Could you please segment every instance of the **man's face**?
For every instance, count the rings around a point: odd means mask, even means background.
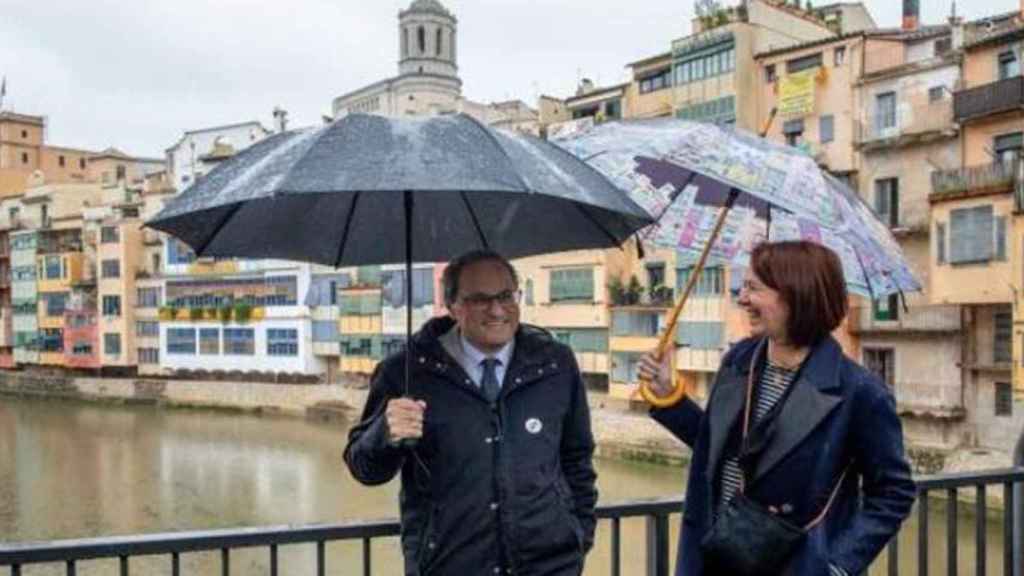
[[[494,260],[484,260],[466,266],[461,272],[458,284],[459,291],[450,309],[464,337],[481,351],[488,352],[496,352],[513,339],[518,327],[520,313],[517,288],[511,274],[501,262]]]

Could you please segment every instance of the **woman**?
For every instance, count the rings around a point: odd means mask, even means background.
[[[693,449],[676,572],[677,576],[724,574],[721,550],[714,541],[727,523],[714,527],[727,509],[729,518],[746,499],[803,532],[788,551],[783,547],[769,553],[780,563],[769,572],[795,576],[852,575],[864,573],[910,513],[916,491],[903,447],[902,432],[892,395],[881,380],[846,356],[831,335],[847,314],[848,302],[841,264],[834,252],[808,241],[762,244],[755,249],[738,300],[748,317],[752,336],[734,346],[723,358],[705,411],[689,398],[672,407],[652,410],[652,417]],[[650,353],[641,360],[640,374],[658,397],[668,396],[673,389],[670,353],[660,362]]]

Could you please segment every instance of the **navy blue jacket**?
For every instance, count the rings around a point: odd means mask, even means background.
[[[903,446],[902,429],[892,394],[877,377],[845,356],[835,339],[828,338],[813,349],[778,416],[774,437],[760,457],[747,484],[746,494],[756,502],[782,510],[793,524],[806,525],[822,511],[845,467],[852,465],[824,521],[811,530],[782,573],[787,576],[827,576],[830,563],[852,574],[864,573],[909,515],[916,492]],[[712,388],[706,411],[688,399],[671,408],[651,410],[654,418],[693,449],[677,564],[676,576],[701,576],[706,574],[699,544],[713,523],[713,487],[733,425],[742,417],[748,373],[759,340],[749,339],[736,344],[725,356]]]
[[[517,332],[514,352],[496,405],[492,407],[454,359],[444,349],[438,339],[455,325],[451,317],[431,320],[414,338],[411,397],[427,402],[423,435],[415,454],[388,445],[384,411],[388,400],[403,395],[404,352],[384,360],[375,373],[361,422],[351,430],[344,458],[355,479],[365,484],[382,484],[401,472],[401,537],[407,576],[489,574],[532,576],[575,576],[582,572],[584,556],[593,543],[597,494],[592,458],[594,448],[584,385],[571,350],[540,329],[523,325]]]

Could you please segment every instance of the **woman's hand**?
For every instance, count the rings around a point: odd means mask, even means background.
[[[654,352],[646,354],[641,358],[638,367],[639,378],[648,383],[649,390],[656,396],[660,398],[666,398],[674,392],[674,383],[672,365],[672,351],[663,354],[663,359],[658,360]]]

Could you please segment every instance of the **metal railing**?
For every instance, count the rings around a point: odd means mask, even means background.
[[[1000,191],[1011,192],[1013,188],[1017,169],[1013,162],[997,162],[990,164],[943,171],[937,171],[932,174],[932,199],[947,194],[953,194],[974,191]]]
[[[991,115],[1020,110],[1024,105],[1024,76],[1017,76],[968,89],[955,93],[954,116],[957,122],[963,122]]]
[[[863,145],[891,143],[896,143],[901,139],[929,134],[956,134],[956,128],[953,122],[953,106],[952,99],[947,99],[926,105],[899,107],[895,112],[870,114],[863,120],[859,122],[859,143]]]
[[[400,523],[392,521],[356,522],[298,527],[286,526],[176,533],[21,544],[0,544],[0,567],[9,566],[11,576],[21,576],[23,568],[30,565],[61,563],[69,576],[75,576],[79,562],[115,558],[119,563],[119,575],[129,576],[131,558],[143,556],[166,556],[168,571],[173,576],[181,575],[182,554],[219,551],[221,571],[225,576],[231,574],[231,554],[235,549],[266,548],[270,575],[279,574],[279,549],[283,546],[314,544],[316,549],[316,573],[323,576],[327,568],[326,543],[344,541],[361,542],[361,561],[364,575],[373,574],[372,543],[374,539],[399,536]],[[1024,511],[1021,506],[1020,493],[1024,483],[1024,465],[1015,468],[977,473],[936,475],[918,478],[917,535],[917,574],[927,576],[931,551],[929,527],[931,497],[939,492],[947,498],[945,550],[949,575],[957,575],[959,495],[961,490],[974,490],[976,495],[974,508],[976,552],[975,576],[987,574],[987,499],[989,486],[1003,487],[1005,511],[1003,522],[1003,575],[1024,576],[1020,562],[1024,533],[1018,532]],[[630,518],[646,519],[645,552],[645,573],[649,576],[668,576],[670,560],[670,518],[681,513],[684,502],[676,497],[598,506],[597,515],[601,526],[610,524],[610,574],[618,576],[622,573],[622,520]],[[887,547],[887,573],[891,576],[900,574],[898,539],[894,538]],[[1024,443],[1023,439],[1018,446],[1018,463],[1024,464]]]
[[[955,305],[923,305],[909,307],[905,310],[900,306],[896,311],[897,317],[893,319],[881,319],[877,317],[873,308],[869,306],[852,308],[849,315],[849,331],[854,334],[879,333],[907,333],[914,332],[929,333],[933,332],[944,333],[954,333],[962,330],[962,324],[960,307]]]

